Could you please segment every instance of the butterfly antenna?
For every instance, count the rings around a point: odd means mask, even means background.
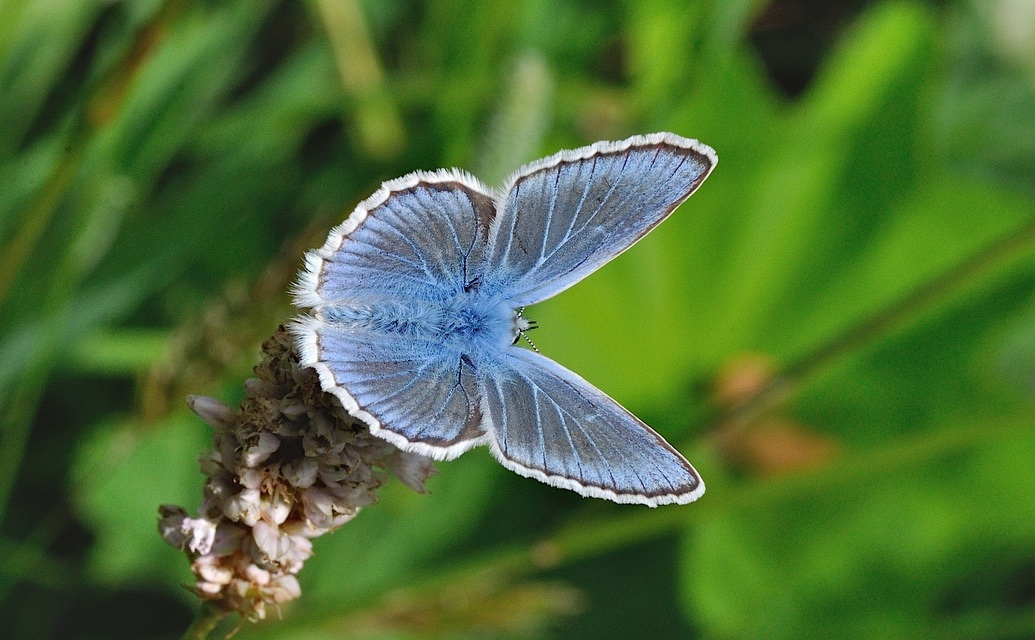
[[[531,341],[526,332],[539,327],[537,320],[529,320],[522,318],[524,307],[520,307],[516,316],[524,320],[525,327],[518,330],[519,334],[530,346],[534,352],[539,353],[539,351],[535,344]]]
[[[539,351],[535,344],[531,341],[525,331],[523,330],[519,332],[524,339],[530,346],[534,352],[539,353]],[[529,327],[529,329],[537,327]]]

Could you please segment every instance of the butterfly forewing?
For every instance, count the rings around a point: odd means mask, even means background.
[[[563,291],[619,255],[657,225],[698,188],[715,165],[714,152],[705,145],[670,134],[638,136],[619,143],[602,143],[561,153],[526,166],[513,175],[497,203],[498,215],[491,232],[484,281],[508,293],[509,298],[517,307],[534,304]]]
[[[487,381],[485,389],[485,406],[491,429],[493,450],[504,466],[525,475],[590,496],[651,505],[690,502],[703,492],[703,484],[693,467],[655,432],[618,404],[577,375],[539,354],[523,349],[516,349],[507,354],[504,366]]]

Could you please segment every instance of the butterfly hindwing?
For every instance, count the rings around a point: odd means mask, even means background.
[[[295,290],[298,305],[314,308],[343,301],[375,301],[387,298],[433,299],[465,285],[477,275],[473,272],[482,264],[489,226],[494,215],[494,207],[490,191],[474,178],[461,172],[444,170],[431,173],[419,172],[385,183],[376,193],[359,205],[343,224],[333,230],[324,246],[307,255],[306,267]]]
[[[452,458],[485,441],[479,391],[472,362],[464,354],[436,349],[431,345],[402,340],[371,332],[343,331],[332,323],[310,320],[312,340],[303,344],[303,359],[312,359],[320,373],[322,386],[337,396],[348,411],[368,424],[372,432],[407,450],[438,459]]]

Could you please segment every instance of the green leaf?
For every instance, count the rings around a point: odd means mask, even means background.
[[[983,596],[972,588],[974,575],[987,575],[1000,597],[1012,588],[1009,563],[998,562],[999,553],[1035,545],[1035,522],[1030,517],[1030,500],[1035,484],[1026,470],[1035,451],[1035,437],[1027,427],[1004,421],[966,426],[946,425],[946,434],[963,427],[978,432],[970,446],[937,450],[888,471],[862,463],[873,472],[850,472],[839,482],[833,470],[823,475],[835,483],[816,482],[739,508],[726,509],[700,524],[685,539],[684,584],[687,613],[714,636],[787,638],[808,637],[870,638],[875,637],[953,637],[956,626],[984,614]],[[973,630],[976,636],[996,636],[999,625],[1030,618],[1030,609],[1008,605],[991,593],[995,616]],[[878,460],[880,451],[866,456]]]
[[[164,504],[183,505],[194,514],[201,495],[203,477],[197,467],[197,456],[211,446],[211,432],[199,419],[185,410],[160,423],[146,427],[132,422],[121,421],[98,425],[77,448],[77,455],[70,477],[70,492],[80,516],[97,539],[87,560],[92,579],[113,586],[125,586],[135,581],[165,584],[171,589],[187,575],[187,563],[182,553],[166,544],[157,532],[157,506]]]
[[[499,499],[494,490],[503,472],[484,449],[453,461],[437,463],[439,474],[428,483],[430,494],[420,495],[394,481],[382,490],[379,503],[363,510],[341,530],[322,539],[315,546],[320,561],[310,563],[302,577],[303,587],[313,602],[343,608],[364,603],[372,596],[420,577],[421,568],[464,543],[465,533],[473,528],[491,500]]]

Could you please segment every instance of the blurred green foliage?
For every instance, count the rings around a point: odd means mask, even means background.
[[[278,620],[242,628],[238,638],[704,637],[709,638],[1029,638],[1035,636],[1035,121],[1035,7],[1024,1],[881,2],[745,1],[372,1],[4,0],[0,3],[0,574],[0,612],[9,638],[178,637],[194,615],[185,560],[154,532],[158,503],[198,504],[202,487],[195,459],[210,435],[182,406],[186,392],[237,398],[262,339],[292,315],[286,290],[303,254],[383,180],[417,169],[460,165],[495,183],[521,163],[564,148],[661,129],[700,139],[718,149],[721,162],[705,186],[665,225],[586,282],[533,310],[539,349],[592,381],[681,445],[709,483],[708,493],[695,505],[650,510],[588,500],[507,474],[482,450],[441,466],[427,496],[391,484],[378,504],[323,541],[302,575],[304,597]]]

